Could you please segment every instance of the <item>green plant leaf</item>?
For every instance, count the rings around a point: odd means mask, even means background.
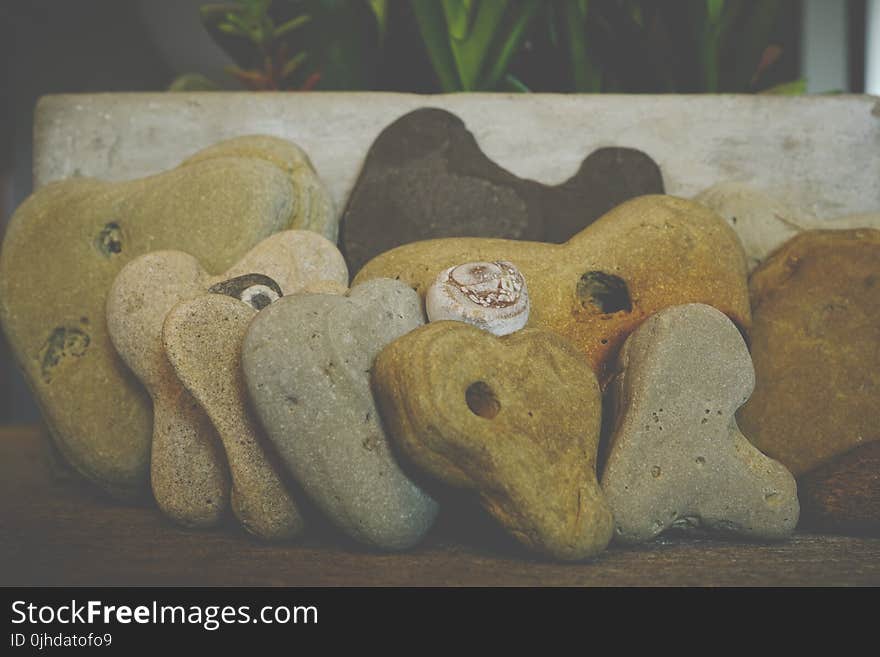
[[[524,83],[512,74],[508,73],[503,77],[503,87],[504,89],[519,93],[530,93],[531,91]]]
[[[289,34],[295,30],[311,21],[311,16],[307,14],[303,14],[292,19],[274,28],[273,33],[273,39],[279,39]]]
[[[195,73],[189,73],[178,76],[171,84],[168,88],[168,92],[184,92],[207,91],[218,91],[222,87],[214,81],[201,74]]]
[[[540,8],[540,0],[523,0],[517,3],[518,11],[513,18],[513,23],[509,27],[506,34],[501,34],[500,44],[497,40],[489,58],[490,62],[488,72],[479,80],[478,89],[493,89],[507,72],[511,60],[520,47],[527,28]]]
[[[588,51],[586,41],[587,0],[572,1],[565,0],[561,3],[562,19],[567,41],[573,88],[575,92],[599,92],[601,87],[601,75]]]
[[[472,24],[475,7],[480,0],[442,0],[442,4],[448,30],[451,37],[457,40],[463,40],[467,38]]]
[[[779,84],[759,92],[760,94],[775,95],[801,95],[806,93],[807,89],[807,82],[805,78],[800,79]]]
[[[441,6],[433,0],[411,0],[411,6],[431,62],[439,81],[442,91],[449,93],[462,90],[463,86],[456,69],[456,65],[450,48],[444,15]]]
[[[494,40],[498,34],[505,14],[510,4],[509,0],[481,0],[476,7],[473,25],[465,40],[450,39],[449,42],[463,90],[468,91],[476,90],[490,49]],[[512,11],[522,11],[526,5],[521,2],[515,2]]]
[[[385,36],[387,32],[388,24],[388,0],[368,0],[370,7],[375,15],[378,29],[380,42],[384,42]]]
[[[295,56],[287,61],[283,66],[280,72],[280,79],[285,80],[295,73],[299,68],[302,63],[308,59],[308,53],[304,52],[300,52]]]

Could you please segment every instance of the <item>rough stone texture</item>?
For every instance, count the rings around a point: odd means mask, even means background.
[[[259,138],[234,141],[229,156],[222,156],[228,145],[217,144],[208,160],[195,161],[150,178],[117,184],[84,178],[55,183],[38,191],[19,207],[9,224],[0,255],[0,320],[16,358],[35,395],[58,446],[76,469],[114,494],[130,496],[143,491],[147,480],[151,418],[149,398],[114,353],[105,327],[104,308],[107,291],[119,270],[138,255],[167,247],[192,252],[212,272],[224,271],[264,237],[295,224],[302,204],[287,172],[272,163],[279,152],[300,153],[293,144]],[[243,145],[254,143],[249,156],[239,155]],[[271,152],[262,151],[269,143]]]
[[[484,507],[520,542],[534,550],[561,560],[577,560],[594,556],[606,547],[612,536],[613,518],[596,479],[596,459],[601,421],[601,396],[595,376],[581,354],[567,341],[554,333],[527,329],[499,338],[462,322],[444,321],[427,325],[391,343],[378,355],[373,372],[373,386],[386,424],[396,443],[417,465],[448,484],[476,490]]]
[[[384,129],[371,146],[342,217],[340,246],[352,271],[357,271],[371,258],[398,245],[431,238],[468,236],[564,242],[617,204],[643,194],[664,193],[661,171],[649,155],[627,148],[604,148],[591,153],[581,164],[576,174],[558,186],[549,186],[511,174],[485,155],[460,118],[439,108],[423,108],[402,116]]]
[[[153,494],[164,513],[178,522],[191,525],[206,525],[217,521],[228,497],[228,479],[226,462],[213,427],[196,400],[183,388],[166,355],[162,339],[162,329],[167,313],[179,302],[202,295],[212,287],[254,273],[262,274],[283,292],[295,293],[308,284],[323,280],[346,281],[348,276],[344,261],[334,245],[313,231],[283,231],[262,241],[221,276],[212,277],[192,255],[177,251],[159,251],[138,257],[125,266],[113,282],[107,297],[106,319],[109,337],[121,357],[147,389],[153,400],[154,415],[150,470]],[[244,299],[249,286],[231,286],[227,293],[239,293]]]
[[[813,483],[804,504],[807,517],[822,516],[826,525],[833,524],[832,513],[841,510],[840,526],[858,523],[876,526],[878,497],[870,499],[877,486],[869,483],[876,474],[876,451],[871,445],[880,439],[880,231],[869,229],[804,232],[787,243],[754,272],[750,282],[755,318],[751,346],[757,374],[756,392],[739,413],[739,421],[757,447],[786,464],[799,478],[806,474]],[[852,493],[848,509],[843,508],[844,497]]]
[[[693,198],[716,212],[731,224],[742,242],[749,262],[749,269],[753,270],[773,252],[791,238],[805,230],[822,228],[831,229],[880,228],[880,214],[859,214],[820,220],[806,208],[799,205],[797,198],[785,198],[738,182],[725,182],[712,186]]]
[[[736,234],[722,219],[698,203],[668,196],[645,196],[621,204],[563,245],[477,238],[448,238],[401,246],[372,260],[356,275],[355,284],[376,277],[400,278],[424,295],[441,270],[462,262],[510,260],[516,264],[528,283],[531,310],[527,326],[553,330],[567,337],[587,356],[602,386],[610,374],[606,369],[628,334],[650,315],[665,307],[693,301],[719,307],[744,329],[750,325],[745,256]]]
[[[175,93],[67,95],[45,97],[38,103],[35,120],[35,176],[37,185],[78,174],[120,180],[147,175],[169,168],[193,152],[222,139],[257,132],[290,139],[308,151],[340,210],[344,206],[372,142],[391,121],[426,105],[451,111],[463,120],[488,158],[517,176],[557,185],[574,174],[586,154],[605,146],[633,147],[651,155],[661,168],[667,193],[689,198],[718,181],[735,180],[781,191],[793,185],[802,191],[803,204],[819,217],[880,211],[880,157],[880,111],[877,97],[845,95],[788,97],[761,95],[464,94],[432,95],[381,93],[265,93]]]
[[[236,298],[220,294],[206,294],[174,306],[164,320],[163,341],[167,356],[178,378],[206,412],[222,441],[232,478],[231,504],[233,512],[247,530],[264,539],[285,539],[295,537],[304,528],[304,520],[294,497],[285,486],[282,476],[283,469],[271,451],[267,440],[248,405],[240,363],[241,346],[249,324],[259,310]]]
[[[528,287],[522,275],[512,262],[489,262],[467,263],[444,269],[427,290],[425,300],[426,313],[429,321],[450,320],[466,322],[497,335],[506,335],[524,327],[527,322],[529,313]]]
[[[733,323],[718,310],[699,303],[664,309],[643,323],[627,340],[619,356],[619,372],[611,388],[616,412],[615,424],[601,482],[614,514],[615,539],[628,543],[648,540],[672,527],[685,528],[702,527],[759,539],[780,539],[789,536],[797,524],[799,509],[795,479],[784,466],[758,451],[738,429],[733,413],[747,400],[754,387],[754,371],[746,345]]]
[[[377,352],[389,342],[424,323],[419,297],[402,282],[378,280],[354,288],[345,296],[329,294],[305,294],[283,298],[256,315],[248,331],[242,349],[242,366],[250,398],[267,434],[285,464],[313,501],[340,528],[357,541],[382,549],[406,549],[419,541],[433,524],[438,505],[404,473],[391,450],[369,387],[369,373]]]

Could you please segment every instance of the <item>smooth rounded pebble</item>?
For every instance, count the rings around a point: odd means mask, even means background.
[[[650,318],[627,339],[618,360],[618,373],[610,389],[616,413],[608,457],[600,481],[614,513],[615,539],[628,543],[647,541],[673,527],[683,529],[698,527],[760,539],[783,539],[792,533],[798,521],[799,509],[795,479],[783,465],[760,453],[738,429],[733,413],[747,400],[754,387],[754,370],[745,343],[734,324],[722,312],[700,303],[667,308]]]
[[[387,344],[424,323],[420,298],[411,288],[396,280],[376,280],[352,289],[347,295],[305,294],[284,297],[259,313],[251,323],[242,348],[242,366],[249,395],[260,422],[285,465],[316,505],[345,533],[368,546],[391,550],[404,549],[416,544],[432,526],[438,509],[435,501],[405,474],[391,449],[370,390],[369,375],[376,354]]]
[[[467,263],[448,268],[442,271],[426,293],[425,303],[428,321],[450,320],[466,322],[496,335],[506,335],[522,328],[528,320],[529,308],[528,292],[525,280],[514,264],[507,261]]]
[[[515,538],[530,549],[559,560],[580,560],[600,553],[611,539],[613,526],[611,510],[596,480],[596,460],[601,420],[601,394],[594,374],[583,356],[562,337],[550,332],[526,329],[500,338],[461,322],[443,321],[426,325],[389,344],[380,354],[373,368],[373,385],[386,425],[396,444],[419,466],[445,483],[477,491],[484,508]]]

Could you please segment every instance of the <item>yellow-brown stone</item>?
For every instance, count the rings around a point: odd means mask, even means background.
[[[568,341],[553,332],[525,329],[500,338],[463,322],[439,321],[416,329],[385,347],[374,362],[372,383],[386,428],[402,451],[418,466],[448,484],[477,491],[484,507],[520,542],[534,550],[562,560],[584,559],[601,552],[610,541],[613,527],[612,514],[596,479],[596,461],[601,419],[601,394],[594,374],[584,358]]]
[[[753,273],[750,284],[754,315],[751,349],[757,380],[754,394],[738,415],[740,426],[758,448],[787,466],[797,476],[802,476],[838,457],[880,440],[880,231],[871,229],[849,230],[811,230],[794,237],[771,256]],[[858,456],[853,452],[845,467],[851,471]],[[824,479],[834,478],[834,472],[823,472]],[[806,506],[805,513],[810,517],[814,510]],[[859,514],[848,510],[851,519]],[[840,481],[834,486],[840,495]],[[875,457],[864,462],[875,463]]]
[[[530,290],[531,312],[527,326],[555,331],[570,339],[592,364],[602,386],[608,381],[610,363],[629,333],[650,315],[663,308],[688,303],[703,303],[720,309],[742,329],[747,329],[751,322],[746,277],[746,259],[738,237],[724,220],[698,203],[670,196],[643,196],[618,206],[562,245],[555,244],[479,238],[453,238],[423,241],[398,247],[373,259],[356,275],[355,284],[377,277],[397,278],[413,286],[423,297],[438,273],[448,267],[467,262],[504,260],[512,262],[523,274]]]

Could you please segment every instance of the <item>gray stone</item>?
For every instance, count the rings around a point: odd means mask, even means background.
[[[699,527],[761,539],[781,539],[791,534],[798,520],[799,510],[795,480],[788,469],[761,453],[738,429],[733,413],[750,397],[756,379],[748,350],[734,324],[716,309],[699,303],[663,309],[643,323],[626,341],[620,355],[612,394],[617,414],[601,484],[615,516],[615,538],[623,542],[645,542],[672,527],[685,529]]]
[[[245,338],[242,353],[242,366],[250,398],[263,426],[290,472],[321,510],[348,535],[368,545],[385,549],[404,549],[418,542],[432,525],[438,505],[404,473],[390,447],[370,389],[370,370],[377,353],[387,344],[424,323],[421,299],[411,288],[396,280],[378,279],[353,288],[347,295],[305,294],[282,298],[255,316]]]
[[[662,193],[664,189],[660,168],[648,155],[635,149],[611,147],[599,148],[584,159],[576,174],[561,184],[550,186],[516,176],[498,165],[481,150],[473,135],[458,116],[436,108],[421,108],[398,119],[383,130],[368,151],[360,176],[350,195],[340,225],[340,247],[353,273],[359,270],[369,259],[402,244],[439,237],[488,237],[563,243],[620,203],[641,195]]]

